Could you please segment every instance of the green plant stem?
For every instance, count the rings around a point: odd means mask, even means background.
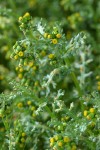
[[[72,72],[70,73],[72,80],[73,80],[78,92],[79,96],[82,96],[82,91],[79,84],[79,81],[78,81],[76,76],[74,72]],[[68,58],[65,60],[66,65],[69,67],[70,66],[70,62]]]

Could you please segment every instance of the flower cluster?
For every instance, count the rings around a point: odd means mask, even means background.
[[[76,145],[68,136],[64,136],[64,137],[59,134],[58,135],[54,135],[54,136],[50,138],[50,147],[54,148],[53,149],[53,150],[62,149],[76,150],[77,150],[77,146]]]
[[[100,90],[100,76],[96,76],[97,84],[97,88],[99,92]]]
[[[19,17],[20,28],[23,32],[25,29],[26,32],[29,31],[31,23],[30,24],[31,17],[29,13],[28,12],[24,14],[24,16]]]

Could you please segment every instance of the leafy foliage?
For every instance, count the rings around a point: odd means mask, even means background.
[[[79,0],[62,0],[52,1],[43,0],[42,5],[40,0],[21,1],[17,0],[14,1],[10,0],[6,2],[1,0],[2,7],[0,10],[0,32],[0,43],[1,49],[0,54],[0,91],[4,93],[0,93],[0,144],[2,150],[41,150],[99,150],[100,144],[99,145],[100,137],[100,102],[99,104],[100,96],[100,82],[99,67],[100,69],[99,60],[99,46],[100,48],[99,39],[99,1],[95,2],[93,0],[80,2]],[[19,7],[23,5],[23,8]]]

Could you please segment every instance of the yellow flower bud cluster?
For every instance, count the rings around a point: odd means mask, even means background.
[[[71,118],[69,116],[65,116],[61,118],[61,121],[65,121],[64,122],[69,120]]]
[[[90,119],[94,118],[96,110],[94,110],[96,109],[92,107],[88,110],[84,110],[83,114],[85,118],[86,117],[88,120],[92,120]]]
[[[27,12],[22,16],[20,16],[18,20],[19,22],[23,22],[25,18],[26,19],[29,20],[30,19],[30,15],[29,12]]]
[[[100,75],[96,76],[97,84],[97,88],[99,92],[100,90],[100,76],[98,76]]]
[[[17,105],[18,108],[22,108],[23,107],[23,103],[21,102],[20,101]]]
[[[57,44],[58,43],[58,39],[62,38],[61,37],[61,34],[59,33],[55,34],[57,33],[54,34],[53,32],[52,34],[44,33],[44,38],[46,38],[51,39],[51,40],[53,44]]]
[[[24,148],[26,140],[26,133],[24,132],[22,132],[19,140],[18,144],[20,148]]]
[[[27,49],[20,44],[16,42],[16,43],[13,47],[14,51],[12,55],[12,58],[14,58],[14,60],[18,60],[19,62],[23,57],[24,59],[24,51]]]
[[[25,30],[23,29],[27,30],[29,28],[31,17],[29,13],[30,12],[26,12],[23,16],[20,16],[18,20],[20,24],[20,29]]]
[[[83,17],[80,15],[81,14],[77,12],[67,17],[67,19],[72,29],[76,29],[77,28],[77,24],[81,23],[83,21]]]
[[[66,148],[67,150],[67,145],[69,148],[69,143],[71,145],[70,148],[72,150],[77,150],[76,144],[74,142],[74,145],[70,137],[66,136],[62,137],[61,135],[57,134],[55,135],[54,136],[50,138],[50,148],[51,146],[54,150],[58,150],[60,148]]]
[[[23,79],[23,81],[27,87],[28,84],[26,83],[30,83],[32,82],[28,80],[30,80],[28,76],[29,75],[29,71],[31,71],[31,74],[35,75],[35,71],[36,72],[38,68],[36,64],[35,65],[35,60],[31,58],[32,59],[28,60],[29,56],[27,59],[28,54],[26,52],[28,46],[27,42],[23,41],[25,42],[22,41],[22,43],[20,42],[16,42],[14,46],[13,45],[14,53],[13,52],[14,57],[13,57],[16,61],[17,59],[19,63],[18,66],[14,69],[16,70],[18,75],[17,75],[19,79]],[[39,85],[36,80],[35,84],[33,80],[33,83],[35,86]]]
[[[33,104],[32,101],[33,100],[28,100],[27,103],[28,107],[29,105],[29,110],[31,111],[31,115],[34,119],[36,116],[35,112],[36,108]]]

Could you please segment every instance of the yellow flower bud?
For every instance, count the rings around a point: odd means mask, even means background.
[[[89,112],[90,111],[92,113],[96,112],[95,111],[95,109],[94,108],[90,108]]]
[[[64,141],[65,143],[70,142],[70,138],[68,137],[64,137]]]
[[[15,55],[14,58],[16,61],[18,59],[18,55]]]
[[[55,57],[54,54],[49,54],[48,57],[49,59],[53,59]]]
[[[20,22],[22,19],[22,17],[19,17],[18,21]]]
[[[76,145],[73,145],[71,149],[72,150],[77,150],[77,149]]]
[[[56,141],[60,138],[59,137],[58,135],[55,135],[54,138]]]
[[[19,67],[16,67],[15,70],[18,71]]]
[[[29,12],[26,12],[23,17],[23,18],[30,17],[30,16]]]
[[[27,105],[31,105],[33,103],[29,100],[27,103]]]
[[[62,147],[63,146],[63,142],[61,141],[59,141],[58,144],[59,147]]]
[[[47,38],[48,34],[49,33],[44,33],[44,38]]]
[[[84,112],[84,116],[86,117],[88,113],[88,111],[86,109]]]
[[[29,62],[29,66],[32,67],[34,64],[33,60],[32,62]]]
[[[18,78],[21,79],[23,78],[23,76],[20,72],[20,74],[18,74]]]
[[[20,57],[24,56],[24,54],[21,50],[18,54]]]
[[[32,117],[35,118],[36,116],[35,112],[34,114],[33,112]]]
[[[100,86],[97,87],[98,91],[100,91]]]
[[[34,84],[34,86],[38,86],[39,84],[39,82],[37,80]]]
[[[89,115],[85,117],[88,119],[89,121],[91,118]]]
[[[50,33],[47,37],[48,37],[49,40],[51,37]]]
[[[26,135],[26,133],[24,131],[22,134],[22,137],[25,137]]]
[[[100,80],[100,76],[96,76],[97,81],[99,78]]]
[[[100,86],[100,81],[97,82],[98,86]]]
[[[54,137],[50,138],[50,143],[54,143],[54,138],[52,138]]]
[[[23,68],[20,68],[19,71],[22,72],[24,71]]]
[[[4,78],[4,76],[2,75],[0,75],[0,80],[3,80]]]
[[[35,110],[35,106],[32,106],[31,109],[31,111],[34,111]]]
[[[40,56],[46,56],[46,52],[44,51],[43,50],[40,54],[42,55]]]
[[[18,108],[22,108],[23,106],[23,102],[22,104],[21,102],[17,104],[17,106]]]
[[[61,38],[61,34],[58,33],[56,36],[57,38]]]
[[[33,70],[36,71],[37,69],[37,67],[35,66],[33,66]]]
[[[52,43],[55,44],[59,43],[58,42],[57,39],[52,39]]]

